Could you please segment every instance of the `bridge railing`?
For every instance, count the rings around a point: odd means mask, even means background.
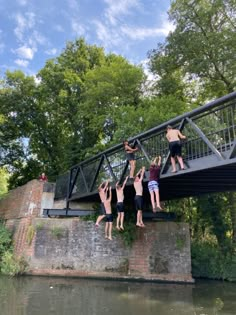
[[[173,119],[134,137],[129,140],[140,148],[136,153],[137,162],[136,167],[137,170],[144,165],[148,168],[151,160],[156,156],[161,155],[163,162],[162,175],[171,175],[170,170],[169,145],[166,136],[166,129],[168,125],[180,129],[187,138],[183,143],[183,157],[187,166],[189,162],[209,156],[214,156],[219,160],[223,160],[229,156],[224,153],[232,151],[235,145],[236,125],[236,92],[232,93]],[[111,148],[72,167],[67,178],[67,190],[64,188],[57,191],[64,191],[64,195],[69,200],[75,197],[77,198],[97,192],[97,188],[101,182],[109,179],[114,183],[117,181],[122,181],[128,173],[128,165],[122,143]],[[65,188],[65,177],[61,182]],[[60,179],[57,184],[60,186]]]

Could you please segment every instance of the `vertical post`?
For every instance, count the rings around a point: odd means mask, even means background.
[[[72,174],[73,170],[71,168],[69,175],[68,183],[67,188],[66,204],[66,209],[69,209],[69,202],[71,187],[71,182]]]

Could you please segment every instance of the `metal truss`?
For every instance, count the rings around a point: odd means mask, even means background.
[[[180,130],[188,138],[182,144],[183,157],[186,169],[185,173],[189,173],[229,164],[236,159],[236,92],[232,93],[173,119],[138,135],[128,141],[140,149],[136,152],[136,170],[140,169],[144,164],[148,170],[152,159],[160,155],[163,162],[161,172],[161,180],[180,175],[171,173],[170,162],[169,145],[166,136],[166,130],[168,125]],[[97,187],[104,181],[109,179],[113,186],[117,181],[122,182],[129,171],[129,167],[122,144],[119,144],[111,148],[74,166],[70,170],[69,175],[64,176],[62,181],[64,189],[60,189],[60,176],[56,188],[56,198],[66,197],[68,207],[70,200],[80,199],[86,196],[97,194]],[[67,189],[65,190],[65,180],[67,183]]]

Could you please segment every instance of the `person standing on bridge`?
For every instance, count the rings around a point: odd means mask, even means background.
[[[98,227],[100,222],[106,217],[106,213],[104,204],[105,198],[106,200],[107,193],[109,182],[109,180],[107,180],[107,181],[100,184],[98,188],[98,190],[101,202],[100,207],[100,214],[97,219],[96,222],[95,226]]]
[[[124,202],[123,204],[124,198],[124,188],[128,179],[128,176],[127,176],[122,185],[118,182],[116,184],[116,189],[117,203],[116,207],[117,211],[117,215],[116,228],[118,230],[124,230],[124,225],[123,227],[124,219]]]
[[[168,125],[167,128],[167,132],[166,136],[169,142],[170,156],[171,154],[172,173],[176,173],[176,164],[175,157],[177,157],[177,159],[180,165],[180,169],[183,170],[185,169],[184,166],[181,151],[181,144],[180,140],[182,139],[186,139],[186,135],[185,137],[178,129],[173,129],[172,126]]]
[[[104,204],[106,215],[105,233],[105,238],[112,240],[112,232],[113,220],[113,216],[111,206],[111,201],[112,197],[111,186],[109,188],[109,197],[107,193],[106,195],[106,199],[104,200]]]
[[[159,157],[157,157],[152,161],[151,162],[149,172],[149,178],[148,187],[150,195],[153,212],[156,212],[158,208],[159,209],[162,210],[160,203],[160,200],[158,182],[160,173],[161,157],[160,155]]]
[[[135,200],[135,205],[137,213],[137,215],[136,226],[140,227],[144,227],[145,226],[143,222],[142,216],[143,206],[143,187],[142,183],[144,176],[145,170],[145,166],[143,166],[139,171],[135,177],[134,180],[134,186],[136,194],[135,197],[134,202]]]
[[[134,174],[136,165],[135,155],[134,152],[138,151],[138,148],[136,147],[134,148],[130,146],[128,140],[124,140],[123,142],[125,153],[126,151],[126,158],[130,165],[130,173],[129,177],[132,179],[134,178]]]

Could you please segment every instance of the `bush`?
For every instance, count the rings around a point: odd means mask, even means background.
[[[5,252],[2,257],[1,264],[0,262],[1,273],[5,275],[14,276],[20,274],[21,274],[25,271],[26,267],[26,263],[23,258],[16,258],[13,253],[9,250]]]
[[[200,278],[218,279],[225,280],[236,281],[236,258],[230,251],[226,254],[222,254],[222,253],[219,247],[216,242],[210,241],[193,241],[191,245],[192,267],[192,273],[193,277]]]
[[[11,248],[12,248],[12,243],[11,234],[9,230],[5,227],[4,223],[0,221],[0,260],[1,262],[1,258],[5,251],[6,251]]]

